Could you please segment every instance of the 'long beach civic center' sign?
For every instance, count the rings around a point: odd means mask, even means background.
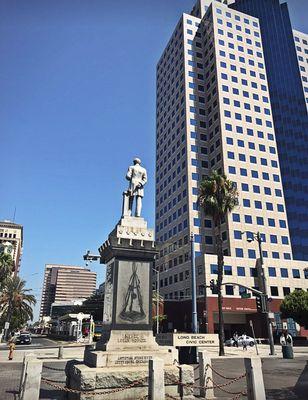
[[[157,344],[164,345],[180,347],[196,346],[201,347],[218,346],[219,342],[218,335],[216,334],[203,334],[181,333],[164,333],[156,335]]]

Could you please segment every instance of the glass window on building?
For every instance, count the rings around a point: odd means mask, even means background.
[[[247,293],[247,289],[245,287],[241,286],[239,286],[239,295],[246,294]]]
[[[211,273],[212,274],[218,274],[218,268],[217,264],[212,264],[210,265]]]
[[[227,275],[232,275],[232,266],[226,265],[224,267],[224,274]]]
[[[245,276],[245,267],[239,266],[237,268],[237,275],[240,276]]]
[[[284,278],[288,278],[288,269],[286,268],[280,268],[281,277]]]
[[[292,269],[292,272],[293,278],[300,279],[300,273],[299,269]]]
[[[270,286],[271,297],[272,296],[277,296],[279,295],[278,288],[277,286]]]
[[[243,250],[242,248],[237,248],[235,249],[236,253],[236,257],[244,258],[242,257],[244,257]]]
[[[248,249],[248,257],[254,259],[256,258],[256,253],[254,249]]]
[[[276,277],[276,268],[274,267],[268,267],[268,272],[270,277]]]
[[[289,287],[283,287],[283,295],[286,296],[289,294],[290,294],[291,291]]]
[[[233,285],[226,285],[226,295],[234,295],[234,290]]]
[[[250,268],[250,276],[253,277],[257,277],[258,275],[257,270],[254,266],[253,268]]]

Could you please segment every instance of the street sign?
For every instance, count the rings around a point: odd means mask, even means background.
[[[242,293],[241,296],[241,298],[251,298],[251,293]]]
[[[184,333],[179,334],[177,333],[164,333],[156,335],[156,339],[157,343],[161,345],[175,346],[178,347],[195,347],[193,346],[201,347],[205,347],[212,346],[217,347],[219,343],[218,334],[206,334],[198,333],[200,334]]]
[[[9,329],[10,323],[9,322],[5,322],[4,329],[7,329],[5,330]]]

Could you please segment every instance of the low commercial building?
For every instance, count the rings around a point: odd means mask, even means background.
[[[223,295],[223,308],[226,339],[236,332],[251,334],[250,320],[254,325],[256,336],[266,338],[267,334],[264,314],[258,312],[254,295],[245,286],[260,290],[259,280],[257,270],[256,260],[247,258],[240,258],[225,256],[224,260]],[[279,308],[284,297],[295,290],[308,290],[308,265],[306,261],[265,259],[264,269],[267,285],[269,311],[273,321],[274,333],[279,334],[283,328],[287,328],[293,336],[308,336],[308,331],[297,325],[291,318],[284,322],[284,327],[280,316]],[[202,332],[218,333],[218,314],[217,295],[213,294],[209,286],[211,280],[217,281],[217,256],[207,254],[196,259],[197,294],[199,327]],[[172,276],[172,287],[173,291],[168,293],[168,300],[165,300],[165,312],[168,317],[168,330],[191,331],[191,271],[187,266],[186,269],[177,269]],[[160,279],[162,291],[169,286],[169,277],[168,280]]]

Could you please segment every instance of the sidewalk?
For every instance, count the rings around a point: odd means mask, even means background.
[[[39,359],[48,360],[58,360],[58,346],[53,348],[38,348],[40,349],[29,348],[15,349],[13,357],[14,362],[22,362],[24,355],[32,353],[36,355]],[[80,347],[73,346],[63,347],[63,357],[62,361],[70,359],[83,359],[84,351],[84,346]],[[13,363],[8,360],[8,349],[3,349],[5,350],[0,351],[0,362],[4,362]]]
[[[229,347],[225,346],[225,356],[232,357],[246,357],[257,356],[256,348],[255,346],[247,348],[247,351],[244,351],[240,346],[239,348],[233,347]],[[263,358],[282,358],[282,350],[280,345],[275,345],[275,355],[273,356],[269,355],[269,345],[259,344],[257,345],[259,356]],[[294,357],[302,356],[306,356],[308,359],[308,347],[293,347]],[[208,347],[204,349],[213,357],[218,357],[219,353],[219,347]]]

